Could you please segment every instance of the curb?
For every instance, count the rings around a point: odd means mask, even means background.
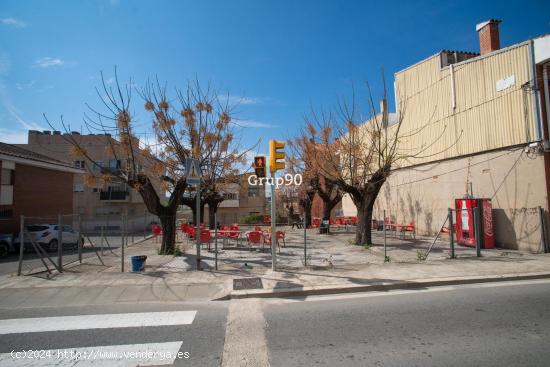
[[[265,290],[265,289],[241,291],[232,291],[228,294],[215,300],[224,300],[254,298],[277,298],[335,294],[350,293],[391,290],[400,289],[417,289],[426,287],[482,283],[521,280],[545,279],[550,278],[550,272],[544,272],[542,273],[528,273],[510,274],[453,278],[419,279],[415,279],[392,282],[374,282],[368,285],[356,285],[340,287],[336,286],[315,286]]]

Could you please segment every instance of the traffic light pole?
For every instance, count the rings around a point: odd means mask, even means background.
[[[272,180],[271,185],[271,242],[272,264],[272,271],[276,271],[276,243],[277,239],[276,232],[276,209],[275,186],[275,173],[272,173],[271,176]]]
[[[201,248],[200,241],[200,190],[200,184],[197,185],[196,196],[196,216],[195,220],[196,230],[196,266],[197,270],[201,270],[201,256],[200,252]]]

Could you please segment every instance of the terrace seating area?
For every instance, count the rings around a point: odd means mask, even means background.
[[[222,250],[234,243],[237,248],[244,244],[250,249],[257,248],[263,250],[267,247],[271,247],[271,232],[270,227],[263,229],[259,226],[255,226],[253,230],[248,230],[244,231],[239,228],[239,224],[234,223],[229,226],[225,225],[216,230],[206,229],[203,223],[200,227],[200,240],[201,246],[204,245],[210,251],[212,242],[217,239],[221,241]],[[182,223],[180,227],[184,239],[191,242],[196,242],[196,227],[187,223]],[[286,234],[284,231],[277,231],[276,236],[276,244],[280,252],[281,243],[286,246],[285,240]]]

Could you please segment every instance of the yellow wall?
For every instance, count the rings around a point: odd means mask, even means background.
[[[524,43],[491,54],[484,57],[479,57],[453,65],[456,107],[452,108],[452,79],[449,65],[441,69],[440,53],[396,74],[395,79],[398,107],[403,119],[400,136],[400,153],[409,156],[416,156],[400,162],[401,167],[490,150],[525,143],[535,140],[532,96],[531,92],[521,86],[530,81],[530,56],[528,43]],[[496,85],[498,81],[512,76],[516,79],[514,85],[502,91],[497,91]]]

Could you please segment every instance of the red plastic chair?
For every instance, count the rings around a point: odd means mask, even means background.
[[[196,238],[196,227],[189,225],[187,229],[187,234],[189,239],[191,240],[195,240]]]
[[[286,247],[285,238],[286,235],[284,231],[277,231],[276,234],[277,241],[282,240],[283,242],[283,247]]]
[[[260,231],[251,231],[253,232],[249,232],[246,234],[247,242],[248,246],[251,246],[251,244],[258,244],[262,243],[262,232]]]
[[[270,247],[272,243],[271,238],[271,233],[265,233],[264,236],[263,240],[264,244],[268,244]],[[281,232],[282,231],[277,231],[276,236],[276,240],[279,251],[280,254],[279,232]],[[284,234],[283,236],[283,241],[284,239]]]
[[[316,228],[320,227],[320,222],[321,224],[320,218],[313,218],[311,223],[311,227],[314,228]]]
[[[240,235],[240,234],[238,230],[238,227],[235,229],[232,225],[227,235],[228,240],[229,239],[233,239],[237,240],[237,246],[239,241]]]
[[[211,237],[212,239],[211,232],[208,230],[201,230],[200,235],[200,240],[201,246],[206,243],[208,244],[208,251],[210,251]]]
[[[158,240],[158,237],[163,235],[162,228],[160,225],[156,224],[155,223],[152,227],[152,233],[156,241],[157,238]]]

